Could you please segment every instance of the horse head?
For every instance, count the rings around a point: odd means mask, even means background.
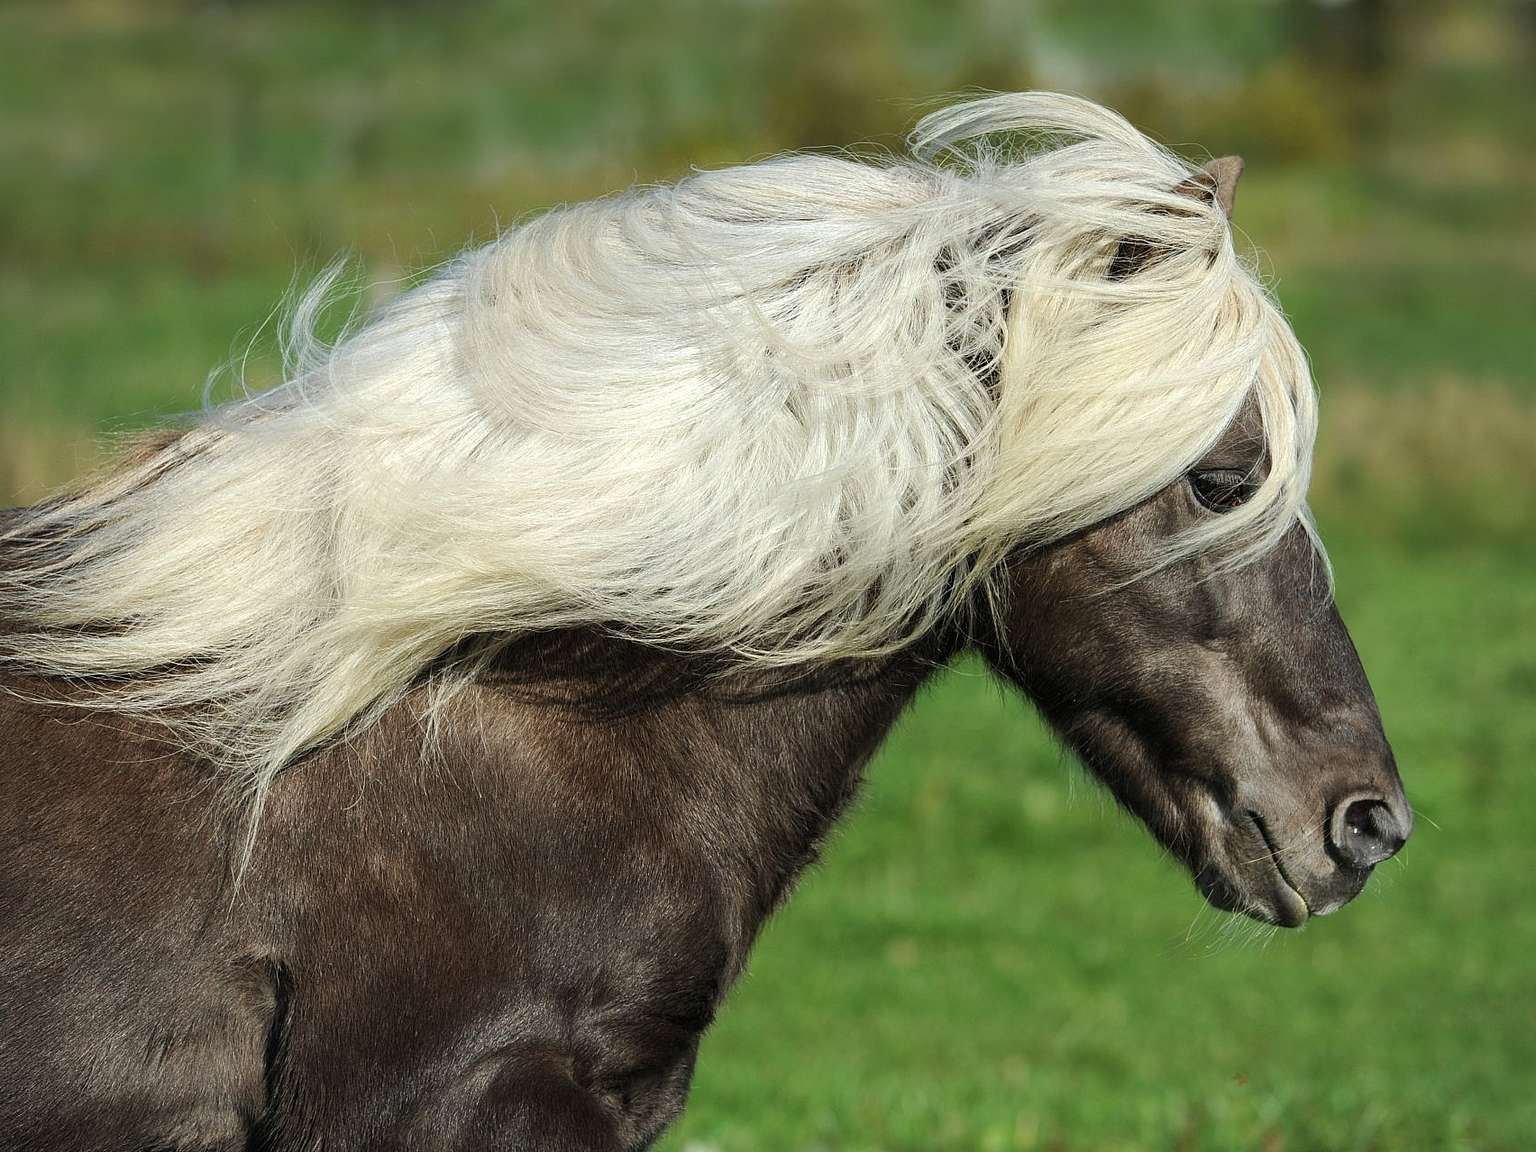
[[[1361,891],[1374,866],[1398,853],[1414,824],[1369,683],[1337,608],[1309,525],[1296,521],[1270,551],[1241,565],[1223,564],[1219,554],[1199,553],[1160,563],[1170,543],[1242,508],[1271,467],[1261,411],[1251,400],[1211,449],[1185,474],[1122,514],[1042,548],[1022,549],[1009,560],[1007,588],[986,647],[993,664],[1029,694],[1070,747],[1188,868],[1212,905],[1290,927],[1340,908]],[[1229,213],[1240,164],[1231,158],[1211,163],[1204,192]]]

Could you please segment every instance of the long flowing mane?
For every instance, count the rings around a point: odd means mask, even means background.
[[[371,720],[429,671],[449,688],[476,675],[474,640],[579,624],[607,627],[642,641],[732,653],[738,660],[793,664],[893,651],[975,601],[1013,547],[1052,541],[1141,502],[1195,464],[1247,402],[1262,412],[1270,468],[1250,503],[1173,542],[1166,558],[1212,548],[1233,564],[1263,553],[1304,511],[1315,407],[1306,362],[1281,314],[1237,253],[1220,207],[1177,191],[1196,171],[1109,111],[1078,98],[1018,93],[957,104],[921,121],[910,158],[871,162],[792,154],[550,212],[467,254],[329,348],[305,337],[330,285],[317,284],[296,312],[297,350],[281,387],[207,412],[201,423],[82,490],[26,512],[0,536],[0,660],[24,672],[72,679],[85,701],[157,717],[259,802],[276,772],[306,750]],[[1110,274],[1117,247],[1130,238],[1151,255],[1130,275]]]

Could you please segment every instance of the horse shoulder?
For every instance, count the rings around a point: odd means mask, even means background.
[[[262,1105],[264,1055],[273,1006],[270,975],[219,896],[227,868],[200,781],[191,765],[127,723],[54,703],[32,703],[0,691],[0,729],[8,733],[6,764],[0,775],[0,1111],[0,1146],[241,1148]]]
[[[253,895],[283,909],[274,945],[292,979],[271,1104],[281,1127],[328,1145],[366,1137],[367,1146],[628,1148],[642,1146],[681,1110],[700,1037],[745,953],[734,880],[701,841],[686,834],[696,774],[638,722],[606,726],[555,720],[545,708],[490,704],[444,729],[435,758],[423,767],[419,730],[407,715],[392,714],[355,745],[293,768],[275,786],[249,883]]]

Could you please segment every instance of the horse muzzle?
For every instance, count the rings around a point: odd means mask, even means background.
[[[1223,910],[1240,912],[1263,922],[1288,927],[1298,927],[1311,917],[1327,915],[1344,906],[1363,889],[1375,866],[1398,854],[1412,832],[1413,815],[1394,771],[1390,785],[1352,789],[1338,799],[1306,814],[1307,806],[1249,797],[1231,809],[1219,834],[1211,837],[1205,864],[1195,872],[1196,885],[1209,902]]]

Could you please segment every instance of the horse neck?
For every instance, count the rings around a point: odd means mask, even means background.
[[[816,852],[823,837],[857,791],[862,770],[923,683],[951,656],[957,646],[938,637],[895,655],[819,669],[723,672],[711,663],[597,636],[566,634],[522,643],[506,650],[445,724],[441,750],[451,774],[493,775],[492,787],[527,793],[529,785],[593,819],[610,819],[612,836],[674,836],[679,855],[704,854],[739,900],[742,929],[749,937]]]

